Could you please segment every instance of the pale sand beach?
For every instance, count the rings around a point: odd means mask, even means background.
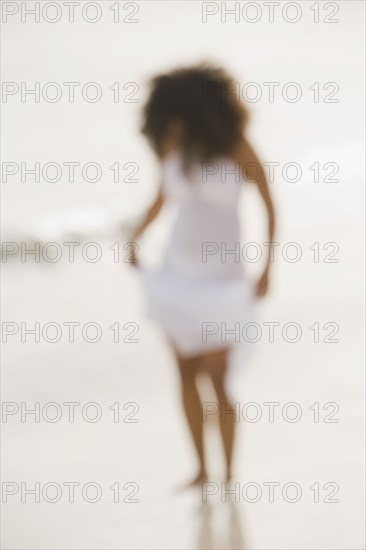
[[[360,223],[346,221],[336,225],[313,228],[314,238],[335,239],[341,242],[351,237],[356,247],[353,252],[344,247],[341,264],[319,264],[305,277],[300,265],[288,264],[276,270],[272,293],[262,306],[261,320],[282,322],[297,321],[303,328],[304,336],[298,343],[260,341],[240,373],[237,365],[233,391],[240,409],[253,402],[260,406],[264,417],[252,424],[240,415],[234,481],[242,484],[275,481],[283,484],[296,481],[302,488],[302,499],[291,505],[278,494],[271,505],[266,492],[257,503],[243,501],[233,504],[246,546],[230,546],[230,513],[218,496],[207,497],[213,508],[210,521],[205,507],[200,513],[201,491],[176,494],[174,489],[191,476],[194,465],[178,400],[178,383],[174,361],[158,328],[144,314],[143,299],[135,270],[107,261],[92,265],[5,265],[3,285],[9,290],[4,302],[3,319],[33,323],[77,321],[82,325],[96,319],[104,332],[98,343],[83,342],[76,331],[75,343],[69,343],[65,329],[59,342],[20,343],[20,335],[11,337],[3,351],[3,400],[32,403],[98,402],[104,414],[99,423],[87,423],[78,411],[75,423],[69,423],[65,406],[59,423],[35,422],[31,416],[22,424],[17,414],[3,424],[3,469],[7,480],[21,479],[28,483],[58,481],[98,482],[103,488],[103,499],[94,505],[83,501],[34,504],[29,496],[26,504],[19,502],[20,497],[10,497],[3,511],[4,536],[8,548],[28,548],[30,536],[39,548],[340,548],[362,548],[360,536],[363,519],[363,421],[362,308],[359,298],[363,276],[358,251]],[[340,327],[339,343],[313,343],[308,328],[317,320],[320,324],[335,320]],[[109,488],[115,481],[139,483],[139,504],[114,503]],[[336,482],[339,487],[339,503],[314,503],[309,487],[316,483]],[[122,325],[132,321],[139,324],[138,343],[113,343],[111,327],[117,321]],[[138,403],[138,423],[114,423],[109,408],[114,403]],[[331,402],[339,405],[338,423],[315,423],[310,407],[316,402],[323,404]],[[222,457],[218,442],[209,441],[212,482],[221,483]],[[285,422],[281,412],[285,403],[296,402],[301,409],[301,419],[296,423]],[[271,424],[265,402],[281,403]],[[299,241],[310,236],[299,229],[296,235]],[[255,419],[256,412],[252,407],[247,416]],[[333,411],[320,411],[321,418]],[[211,532],[213,545],[206,545]]]

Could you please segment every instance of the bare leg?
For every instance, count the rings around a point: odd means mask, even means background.
[[[198,458],[199,462],[199,471],[197,476],[192,483],[193,485],[203,483],[206,479],[206,472],[203,443],[203,433],[202,410],[200,397],[197,389],[196,382],[198,371],[196,358],[182,358],[177,355],[177,359],[182,385],[182,393],[183,407]]]
[[[221,437],[223,445],[226,463],[226,479],[230,481],[232,470],[231,471],[235,429],[235,415],[233,405],[230,401],[225,390],[224,381],[227,369],[227,350],[208,355],[202,358],[201,368],[210,375],[218,399],[219,413],[219,424]]]

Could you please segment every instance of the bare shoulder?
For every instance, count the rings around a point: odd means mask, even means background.
[[[263,172],[260,161],[254,149],[246,138],[243,138],[237,145],[232,154],[234,161],[239,164],[242,168],[245,175],[246,181],[258,183],[262,176]]]
[[[244,137],[236,146],[232,153],[234,160],[243,166],[249,163],[258,163],[260,162],[256,153],[249,141]]]

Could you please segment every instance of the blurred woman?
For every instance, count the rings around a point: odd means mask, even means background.
[[[144,109],[143,132],[151,144],[161,163],[161,184],[156,200],[131,238],[135,242],[159,213],[166,199],[176,204],[177,214],[162,266],[156,271],[140,270],[148,299],[151,315],[160,322],[175,353],[181,381],[183,406],[199,461],[199,468],[192,484],[199,484],[208,479],[203,441],[203,403],[197,387],[197,377],[202,374],[210,377],[217,397],[219,425],[226,462],[226,480],[231,478],[235,420],[235,414],[224,414],[233,409],[224,384],[228,366],[228,355],[233,344],[228,344],[219,327],[229,331],[247,315],[254,297],[263,297],[268,290],[271,246],[268,247],[268,257],[263,271],[254,289],[246,275],[237,253],[237,247],[240,241],[240,225],[238,217],[238,200],[243,181],[250,181],[256,185],[265,205],[268,216],[268,242],[273,242],[275,220],[273,205],[264,174],[256,154],[245,137],[247,114],[244,107],[233,94],[234,83],[223,70],[206,66],[199,66],[176,70],[153,78],[150,95]]]

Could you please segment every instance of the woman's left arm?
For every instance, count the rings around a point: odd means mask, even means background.
[[[131,241],[135,244],[134,242],[142,235],[147,227],[153,222],[160,212],[164,203],[164,197],[160,186],[156,199],[147,212],[141,223],[136,227],[131,236]],[[134,249],[130,256],[131,260],[130,261],[132,265],[136,267],[138,263],[138,258]]]

